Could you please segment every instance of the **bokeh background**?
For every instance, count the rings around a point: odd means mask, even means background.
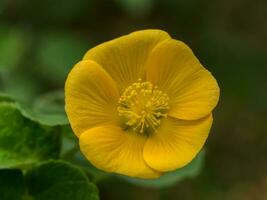
[[[216,78],[221,89],[221,96],[219,104],[214,113],[214,124],[206,145],[206,155],[204,167],[199,175],[194,178],[188,178],[169,188],[159,189],[151,189],[127,183],[120,179],[113,178],[98,183],[101,199],[106,200],[134,199],[159,200],[163,199],[170,200],[267,200],[267,47],[267,0],[216,0],[212,1],[204,0],[104,0],[0,0],[0,91],[8,93],[22,101],[29,102],[46,92],[62,90],[67,73],[75,63],[81,59],[86,50],[100,43],[131,32],[135,30],[154,28],[165,30],[174,38],[181,40],[188,44],[206,68],[211,71]]]

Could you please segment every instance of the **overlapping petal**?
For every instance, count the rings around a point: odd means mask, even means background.
[[[153,49],[147,63],[147,79],[155,85],[157,85],[159,89],[167,93],[170,98],[170,111],[169,115],[181,119],[192,120],[199,119],[209,114],[216,105],[219,97],[219,88],[216,81],[213,77],[200,63],[188,46],[177,40],[170,39],[163,42]]]
[[[76,135],[79,136],[80,134],[88,129],[101,124],[116,120],[116,106],[119,96],[118,90],[115,83],[112,79],[103,68],[93,61],[87,60],[86,61],[82,61],[75,65],[71,72],[69,74],[65,86],[65,108],[71,125]]]
[[[199,120],[192,121],[182,120],[178,120],[174,118],[168,118],[164,120],[158,131],[151,135],[148,139],[144,147],[143,155],[146,162],[150,167],[156,170],[164,172],[174,170],[182,167],[189,163],[197,154],[203,146],[208,136],[211,127],[212,121],[212,114],[206,117]]]
[[[123,131],[120,127],[112,125],[108,125],[106,126],[101,126],[90,129],[84,132],[80,137],[80,146],[81,150],[86,157],[90,160],[92,164],[101,169],[110,172],[114,172],[126,175],[133,177],[146,178],[156,178],[160,176],[160,173],[150,168],[145,162],[143,158],[143,148],[146,141],[146,138],[140,135],[133,133],[127,133]]]
[[[117,83],[121,91],[130,85],[135,82],[140,78],[144,78],[145,70],[145,64],[149,55],[154,47],[159,43],[171,37],[166,32],[159,30],[145,30],[141,31],[134,32],[130,34],[104,43],[88,51],[84,57],[84,61],[88,59],[93,60],[102,66],[110,75]]]

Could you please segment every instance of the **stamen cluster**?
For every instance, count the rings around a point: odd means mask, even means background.
[[[120,98],[118,104],[119,104],[118,108],[119,116],[123,117],[126,121],[126,126],[131,127],[135,131],[142,134],[146,132],[151,127],[155,132],[157,127],[160,123],[160,119],[167,116],[167,112],[169,108],[168,101],[169,103],[169,99],[168,95],[159,90],[157,86],[153,86],[149,81],[144,82],[140,79],[135,83],[126,88],[124,92]]]

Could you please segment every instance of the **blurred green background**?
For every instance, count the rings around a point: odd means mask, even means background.
[[[62,90],[67,73],[88,49],[100,43],[131,32],[135,30],[154,28],[165,30],[174,38],[181,40],[188,44],[206,68],[211,71],[216,78],[221,89],[221,96],[219,104],[214,113],[214,124],[206,145],[206,155],[204,167],[199,175],[194,178],[188,178],[169,188],[161,189],[151,189],[124,182],[123,180],[116,178],[109,179],[98,183],[101,199],[106,200],[134,199],[157,200],[163,199],[170,200],[267,200],[267,43],[267,0],[216,0],[212,1],[176,0],[48,0],[41,1],[33,0],[0,0],[0,91],[5,92],[24,102],[29,102],[46,92]]]

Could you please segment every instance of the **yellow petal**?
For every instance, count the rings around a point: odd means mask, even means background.
[[[169,115],[181,119],[193,120],[202,118],[210,113],[217,104],[219,97],[219,88],[217,82],[209,72],[205,69],[194,55],[190,48],[180,41],[169,39],[158,45],[152,52],[147,63],[147,79],[154,84],[160,89],[169,95],[170,99],[170,111]]]
[[[136,82],[139,78],[143,78],[145,73],[145,64],[149,55],[154,47],[160,42],[171,37],[166,32],[159,30],[145,30],[143,31],[137,31],[125,36],[104,43],[88,51],[84,56],[84,60],[90,59],[95,61],[103,67],[118,84],[121,91],[134,82]]]
[[[94,126],[109,122],[115,120],[116,109],[116,105],[119,97],[118,91],[114,82],[111,77],[107,74],[103,68],[93,61],[86,60],[88,61],[82,61],[75,65],[69,74],[65,86],[65,109],[71,125],[76,135],[78,136],[84,131]]]
[[[209,133],[211,127],[212,121],[212,117],[210,114],[209,116],[199,120],[194,121],[178,120],[174,118],[167,118],[158,130],[158,132],[155,132],[147,141],[144,148],[144,158],[147,164],[152,168],[159,171],[171,171],[182,167],[189,163],[197,154],[203,146]]]
[[[160,173],[153,170],[146,164],[143,158],[143,149],[146,139],[146,138],[138,134],[132,133],[123,132],[121,128],[117,126],[112,125],[96,127],[84,132],[80,137],[80,146],[81,150],[90,162],[98,168],[108,172],[113,172],[133,177],[144,178],[156,178],[160,176]]]
[[[170,110],[169,115],[175,117],[182,119],[198,119],[206,115],[212,111],[212,110],[217,104],[219,97],[219,88],[216,81],[210,73],[206,70],[200,70],[184,81],[182,88],[177,92],[176,97],[172,99],[173,108]]]

